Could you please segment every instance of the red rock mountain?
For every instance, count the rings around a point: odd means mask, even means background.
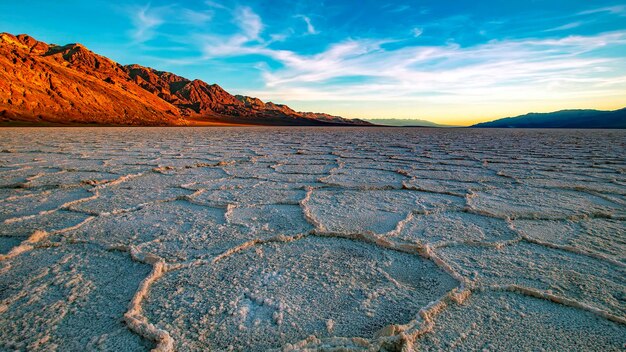
[[[211,85],[199,80],[191,80],[169,73],[138,65],[121,65],[103,56],[94,53],[80,44],[70,44],[62,46],[44,43],[24,34],[15,36],[7,33],[0,33],[0,124],[96,124],[119,125],[200,125],[223,124],[288,125],[370,125],[363,120],[352,120],[320,113],[297,112],[285,105],[264,102],[256,98],[238,95],[234,97],[216,84]]]

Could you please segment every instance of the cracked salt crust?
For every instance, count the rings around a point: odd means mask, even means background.
[[[119,351],[270,350],[500,350],[523,349],[621,351],[626,345],[625,245],[626,165],[623,156],[624,131],[557,131],[424,129],[226,128],[144,128],[50,128],[42,129],[0,129],[0,156],[0,350],[114,350]]]

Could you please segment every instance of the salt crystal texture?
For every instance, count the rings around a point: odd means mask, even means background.
[[[298,351],[537,350],[623,351],[626,345],[626,166],[624,151],[625,131],[329,128],[90,128],[0,129],[0,149],[12,150],[0,157],[0,350],[66,351],[73,350],[145,351],[264,350]]]

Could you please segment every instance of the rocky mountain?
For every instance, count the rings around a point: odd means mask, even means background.
[[[171,73],[137,65],[122,65],[89,50],[81,44],[70,44],[62,46],[44,43],[24,34],[15,36],[7,33],[0,33],[0,124],[95,124],[118,125],[200,125],[223,124],[284,125],[372,125],[365,121],[347,119],[320,113],[298,112],[285,105],[264,102],[256,98],[238,95],[233,96],[216,84],[208,84],[200,80],[190,80]]]
[[[532,113],[515,117],[504,118],[489,122],[479,123],[470,127],[493,128],[626,128],[626,108],[618,110],[612,111],[586,110],[565,110],[549,113]]]

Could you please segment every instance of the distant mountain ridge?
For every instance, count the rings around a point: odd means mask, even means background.
[[[613,111],[587,110],[565,110],[549,113],[531,113],[515,117],[502,118],[494,121],[476,124],[470,127],[491,128],[606,128],[610,129],[617,128],[626,128],[626,108]]]
[[[374,124],[379,125],[399,127],[458,127],[456,126],[439,124],[427,120],[417,119],[403,119],[381,118],[377,118],[375,119],[365,119],[365,120]]]
[[[372,125],[364,120],[348,119],[323,113],[297,112],[285,105],[263,102],[259,99],[240,95],[233,96],[216,84],[208,84],[200,80],[192,80],[170,73],[135,64],[124,66],[89,50],[81,44],[70,44],[62,46],[44,43],[24,34],[16,36],[8,33],[0,33],[0,123],[51,124],[159,125],[200,125],[223,124],[280,125]]]

